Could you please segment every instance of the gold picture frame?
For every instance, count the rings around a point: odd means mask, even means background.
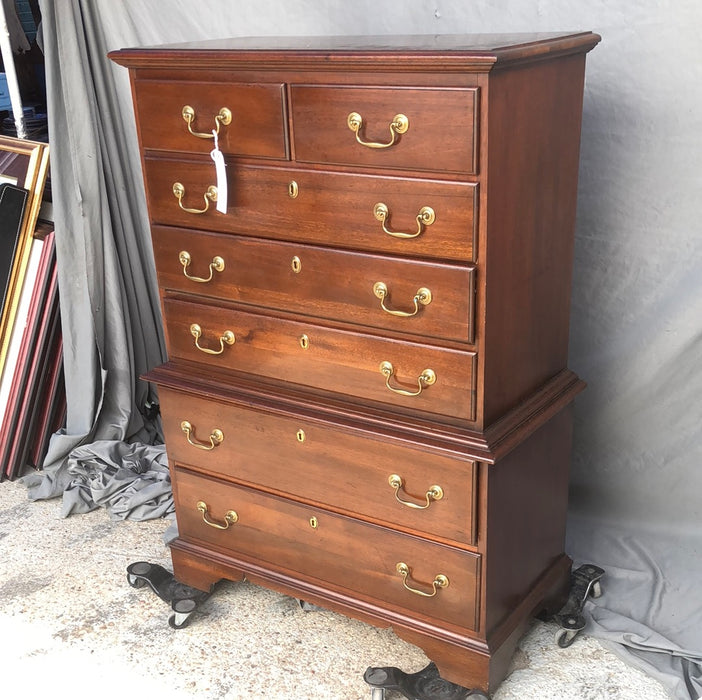
[[[49,144],[0,135],[0,182],[7,181],[27,190],[28,194],[27,202],[8,278],[7,290],[0,320],[0,375],[4,368],[8,349],[22,289],[34,233],[37,223],[49,166]]]

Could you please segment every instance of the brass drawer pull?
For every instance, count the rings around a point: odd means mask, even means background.
[[[193,425],[188,421],[186,420],[181,422],[181,429],[185,434],[189,444],[196,448],[208,451],[212,450],[224,441],[224,437],[223,432],[217,428],[213,429],[209,437],[209,445],[198,442],[194,442],[191,438],[191,434],[193,431]]]
[[[418,396],[426,386],[433,385],[436,381],[436,373],[431,369],[425,369],[418,378],[418,390],[414,392],[390,386],[390,380],[394,374],[394,366],[388,361],[382,361],[379,368],[386,379],[386,387],[393,392],[406,396]]]
[[[221,272],[225,269],[225,262],[223,258],[219,256],[215,256],[209,266],[209,276],[206,278],[191,276],[187,271],[192,261],[191,256],[188,251],[181,251],[179,254],[179,260],[183,268],[183,273],[185,277],[192,281],[200,283],[206,283],[212,280],[214,271]]]
[[[403,580],[403,586],[409,591],[415,594],[425,597],[435,597],[439,588],[447,588],[449,585],[449,580],[444,574],[437,574],[431,584],[432,588],[432,592],[430,593],[417,589],[413,588],[407,584],[407,580],[411,573],[409,566],[403,562],[399,562],[396,566],[396,570]]]
[[[172,189],[174,195],[177,199],[180,207],[184,212],[195,214],[202,214],[208,211],[210,202],[216,202],[217,198],[217,189],[214,185],[210,185],[203,196],[205,203],[205,207],[201,209],[190,208],[183,205],[182,200],[185,194],[185,189],[181,182],[175,182]]]
[[[198,324],[194,323],[190,325],[190,331],[195,340],[195,345],[197,349],[204,353],[215,355],[223,354],[225,348],[225,344],[232,346],[235,342],[235,336],[233,332],[229,330],[226,330],[219,339],[220,343],[220,349],[214,350],[200,346],[199,339],[202,334],[202,329]]]
[[[384,203],[380,202],[375,204],[373,211],[374,217],[381,222],[383,231],[389,235],[398,238],[409,239],[418,237],[423,231],[425,227],[433,224],[436,218],[434,210],[431,207],[425,206],[420,209],[416,219],[418,226],[416,233],[408,233],[389,230],[386,226],[386,222],[389,216],[389,209]]]
[[[192,130],[192,124],[195,119],[195,110],[190,105],[185,105],[182,109],[182,117],[186,123],[189,132],[196,137],[204,139],[213,139],[215,135],[211,132],[197,132]],[[225,125],[229,125],[232,120],[232,113],[228,108],[222,107],[217,115],[214,116],[215,127],[214,131],[219,135],[220,124]]]
[[[225,513],[223,524],[212,520],[208,518],[208,505],[203,501],[199,501],[196,506],[198,511],[202,514],[203,521],[208,525],[214,528],[222,530],[226,530],[238,521],[238,515],[235,510],[230,510]]]
[[[414,307],[413,311],[409,311],[394,310],[390,309],[385,306],[385,299],[388,294],[388,287],[384,282],[380,281],[373,284],[373,292],[376,297],[380,299],[382,309],[389,314],[401,317],[411,317],[416,315],[420,309],[420,304],[425,307],[432,302],[432,293],[427,287],[420,287],[417,291],[413,299]]]
[[[444,494],[443,489],[437,485],[431,485],[425,495],[426,500],[425,504],[419,504],[403,500],[399,496],[399,490],[404,486],[402,477],[396,474],[392,474],[388,479],[389,484],[394,490],[396,500],[401,504],[410,508],[417,509],[427,509],[433,501],[437,501],[442,499]]]
[[[391,139],[388,143],[369,142],[363,141],[359,135],[363,125],[363,118],[358,112],[351,112],[347,118],[347,124],[349,129],[354,132],[358,143],[368,148],[379,149],[387,148],[394,145],[398,135],[406,133],[409,127],[409,120],[404,114],[396,114],[389,126],[391,135]]]

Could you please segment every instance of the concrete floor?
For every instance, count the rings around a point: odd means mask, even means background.
[[[0,688],[22,690],[21,697],[117,698],[263,700],[369,700],[371,691],[361,678],[367,666],[394,665],[412,673],[428,663],[422,651],[398,639],[391,630],[375,628],[327,611],[303,612],[295,600],[249,584],[222,583],[182,630],[170,629],[167,620],[171,609],[147,588],[136,589],[127,585],[126,566],[140,559],[170,567],[169,552],[162,539],[169,521],[111,522],[104,510],[62,520],[59,501],[29,503],[23,486],[14,482],[0,483]],[[536,622],[522,641],[512,663],[512,672],[494,694],[493,700],[666,700],[670,698],[658,682],[625,664],[595,640],[582,635],[565,651],[554,644],[555,626]],[[387,700],[401,696],[387,692]]]

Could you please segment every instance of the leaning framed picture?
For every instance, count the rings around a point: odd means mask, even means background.
[[[4,369],[7,353],[26,273],[49,166],[49,148],[47,144],[0,135],[0,186],[3,196],[0,206],[6,209],[6,213],[0,212],[0,222],[3,252],[8,256],[0,271],[0,290],[4,290],[0,320],[0,375]]]
[[[5,179],[5,181],[0,181],[0,249],[2,253],[0,257],[0,313],[4,307],[7,296],[8,285],[16,250],[21,236],[29,192],[22,187],[17,186],[14,181]]]

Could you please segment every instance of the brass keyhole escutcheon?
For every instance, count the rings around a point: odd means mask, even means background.
[[[309,523],[312,528],[316,530],[317,529],[319,524],[317,518],[313,516],[309,519]]]
[[[302,334],[299,339],[299,343],[301,348],[305,350],[309,348],[310,342],[309,338],[306,334]]]
[[[301,270],[301,260],[298,256],[294,256],[292,259],[291,263],[291,267],[294,273],[298,274]]]
[[[302,443],[304,442],[306,438],[306,434],[304,430],[299,428],[296,434],[296,438],[298,442]]]
[[[289,197],[293,199],[297,198],[299,192],[299,188],[298,184],[295,180],[291,180],[288,185],[288,193]]]

